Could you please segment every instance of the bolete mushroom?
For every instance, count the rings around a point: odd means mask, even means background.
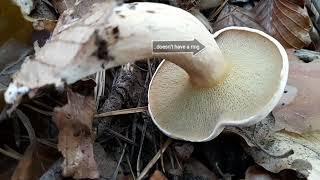
[[[66,30],[55,34],[47,44],[36,53],[35,59],[27,61],[16,75],[8,89],[5,96],[7,102],[12,103],[16,101],[17,95],[50,84],[60,85],[64,83],[72,83],[79,79],[102,69],[106,69],[137,60],[152,57],[161,57],[166,59],[158,68],[149,87],[149,111],[154,122],[162,132],[174,138],[192,141],[206,141],[215,137],[228,125],[249,125],[257,122],[266,116],[278,102],[285,86],[288,74],[288,62],[286,52],[279,42],[270,36],[260,31],[248,28],[230,27],[219,31],[212,35],[207,30],[194,16],[184,10],[162,4],[144,2],[118,5],[108,14],[103,4],[99,4],[92,7],[88,14],[65,26]],[[158,40],[165,41],[185,41],[194,39],[198,41],[206,47],[197,54],[182,52],[177,53],[171,52],[153,53],[152,41]],[[62,65],[56,64],[64,59]],[[77,47],[74,42],[81,42]],[[50,73],[44,76],[44,72]],[[68,18],[59,18],[64,20]]]

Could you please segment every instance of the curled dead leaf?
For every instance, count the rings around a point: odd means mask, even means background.
[[[93,141],[94,141],[92,129],[92,123],[95,111],[95,105],[93,97],[86,97],[79,94],[68,91],[68,104],[62,107],[55,108],[53,118],[59,130],[59,139],[58,148],[61,152],[64,157],[63,168],[63,176],[72,176],[77,179],[86,178],[98,178],[99,174],[93,152]]]
[[[288,83],[282,98],[279,103],[273,111],[273,114],[276,120],[275,122],[277,129],[285,129],[292,132],[298,133],[302,133],[315,130],[320,130],[320,121],[319,123],[320,115],[319,109],[320,99],[319,89],[320,79],[320,61],[315,61],[308,63],[304,63],[303,61],[299,60],[292,54],[289,56],[290,62],[289,75],[288,79]]]
[[[311,27],[311,21],[307,12],[307,10],[304,6],[304,1],[300,0],[263,0],[256,5],[254,9],[256,15],[256,19],[266,31],[280,41],[282,45],[288,48],[292,48],[299,49],[308,45],[312,42],[309,33]]]
[[[264,31],[263,27],[261,27],[259,23],[255,20],[255,13],[252,12],[242,8],[241,7],[228,4],[226,4],[222,10],[216,21],[212,24],[214,32],[229,26],[237,26],[248,27],[258,29]]]
[[[285,169],[292,169],[302,174],[306,177],[311,180],[316,180],[320,178],[320,135],[319,131],[305,133],[301,135],[284,131],[279,131],[274,134],[269,140],[273,141],[264,147],[271,154],[268,154],[256,148],[247,148],[247,152],[252,155],[256,163],[262,166],[266,169],[272,172],[277,173]],[[283,157],[272,156],[272,154],[284,153],[289,151],[293,151],[293,154]]]
[[[244,128],[236,133],[246,138],[252,146],[246,148],[248,153],[254,158],[255,162],[272,172],[277,173],[285,169],[292,169],[302,174],[309,179],[320,179],[320,125],[319,120],[320,116],[318,108],[320,101],[320,97],[318,91],[318,86],[320,82],[320,64],[317,60],[309,63],[305,63],[297,58],[292,51],[288,51],[290,67],[289,73],[288,84],[281,100],[273,112],[274,118],[274,124],[265,120],[255,125],[251,128]],[[260,128],[258,127],[265,122],[270,125],[266,128]],[[259,136],[259,134],[267,134],[267,136]]]
[[[150,180],[168,180],[166,177],[161,171],[157,170],[156,170],[150,178]]]

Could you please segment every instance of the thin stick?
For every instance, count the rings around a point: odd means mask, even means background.
[[[142,134],[140,142],[140,145],[137,159],[137,163],[136,167],[137,171],[137,176],[141,175],[140,174],[140,161],[142,149],[145,137],[147,125],[146,121],[144,120],[142,132],[141,132]]]
[[[23,104],[23,106],[28,108],[41,114],[48,116],[52,116],[53,114],[53,113],[48,111],[42,110],[31,105],[27,104]]]
[[[142,107],[132,108],[119,110],[107,112],[95,115],[95,118],[107,117],[112,116],[121,115],[128,114],[137,113],[144,112],[148,111],[148,107],[146,106]]]
[[[160,157],[160,155],[166,151],[167,147],[171,144],[172,140],[173,139],[168,139],[163,146],[152,159],[146,166],[142,172],[141,173],[139,177],[137,177],[137,180],[139,180],[143,179],[143,178],[153,166],[157,161]]]
[[[53,107],[49,106],[48,105],[37,100],[33,100],[33,104],[34,103],[43,107],[49,110],[53,110]]]
[[[29,119],[21,110],[17,109],[16,108],[16,113],[19,118],[25,127],[28,133],[30,141],[30,144],[36,143],[37,139],[35,133],[35,132],[31,124]]]
[[[115,131],[107,127],[105,127],[105,130],[109,131],[107,132],[114,135],[120,139],[121,139],[126,142],[134,145],[134,142],[130,139]]]
[[[5,150],[9,152],[14,154],[19,157],[23,157],[23,155],[16,151],[7,145],[5,143],[4,146]]]
[[[7,151],[1,148],[0,149],[0,153],[7,156],[17,160],[21,160],[22,156],[19,155],[15,153]]]
[[[130,160],[129,156],[130,155],[126,154],[126,160],[128,164],[130,172],[131,172],[133,180],[136,180],[135,174],[134,174]]]
[[[117,178],[117,177],[119,170],[120,165],[124,156],[127,145],[127,143],[125,143],[123,149],[118,163],[116,169],[113,174],[111,180],[116,180]]]
[[[213,14],[209,15],[208,21],[210,22],[213,21],[213,20],[221,11],[224,7],[228,1],[229,0],[225,0]]]

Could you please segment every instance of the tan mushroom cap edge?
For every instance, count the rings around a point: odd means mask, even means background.
[[[213,35],[224,56],[225,60],[229,63],[230,69],[225,80],[214,87],[210,88],[197,88],[191,85],[188,75],[183,69],[168,61],[163,61],[157,69],[151,81],[148,94],[149,104],[149,112],[154,122],[163,133],[173,138],[196,142],[208,141],[214,138],[220,134],[225,126],[246,126],[254,124],[266,117],[276,105],[280,99],[284,90],[288,76],[288,58],[285,50],[279,42],[269,35],[261,31],[244,27],[229,27],[218,31]]]

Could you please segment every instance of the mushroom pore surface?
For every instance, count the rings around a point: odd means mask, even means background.
[[[225,58],[230,64],[230,68],[229,73],[224,81],[212,88],[196,88],[192,86],[189,80],[188,75],[185,71],[176,65],[168,61],[164,61],[158,69],[152,80],[149,90],[149,110],[153,117],[154,122],[163,132],[172,137],[192,141],[203,141],[212,139],[220,133],[225,125],[247,125],[255,123],[266,116],[271,110],[280,97],[284,87],[282,82],[284,58],[276,44],[264,36],[257,33],[244,30],[229,30],[223,31],[215,38]]]

